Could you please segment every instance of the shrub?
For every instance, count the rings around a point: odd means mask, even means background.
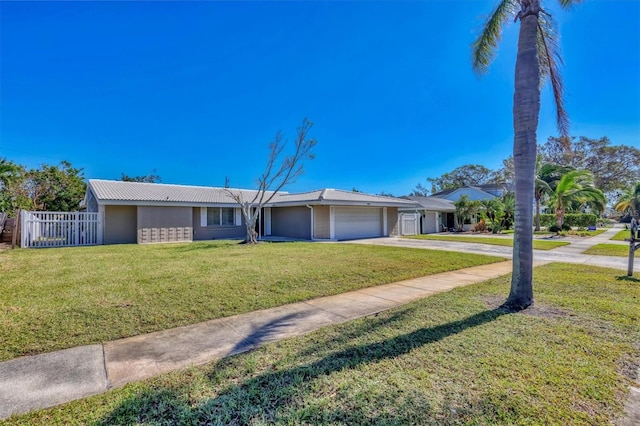
[[[549,227],[548,229],[550,232],[554,232],[558,233],[561,231],[567,231],[571,230],[571,226],[570,226],[565,223],[563,223],[562,228],[559,227],[555,224]]]
[[[570,227],[586,228],[590,226],[596,226],[597,222],[597,215],[593,214],[579,213],[569,213],[564,215],[564,224]],[[540,214],[540,225],[546,227],[550,227],[556,224],[556,218],[555,214]]]

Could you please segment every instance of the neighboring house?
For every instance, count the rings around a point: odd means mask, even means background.
[[[485,192],[487,192],[497,197],[503,197],[506,193],[515,191],[513,184],[507,183],[503,183],[501,184],[488,184],[476,185],[475,187]]]
[[[104,244],[137,243],[148,243],[236,238],[243,238],[246,232],[242,215],[238,205],[224,188],[99,180],[89,180],[85,201],[87,212],[100,212]],[[308,240],[341,240],[396,235],[398,231],[398,208],[415,206],[413,202],[401,199],[332,189],[324,189],[302,193],[278,193],[263,210],[257,227],[260,236],[284,237]],[[228,189],[236,193],[242,193],[245,200],[251,200],[255,194],[254,190]]]
[[[489,192],[478,187],[470,186],[455,189],[447,190],[442,191],[432,195],[429,197],[434,197],[449,200],[453,202],[458,201],[463,195],[467,195],[469,197],[469,201],[481,201],[487,199],[493,199],[502,195],[496,195],[498,189],[494,188],[489,189],[493,192]],[[494,187],[497,185],[493,185]]]
[[[416,196],[407,196],[402,197],[415,203],[415,207],[411,208],[400,208],[399,211],[408,213],[413,212],[418,213],[420,218],[419,225],[419,233],[424,234],[435,233],[455,228],[455,206],[453,202],[444,198]]]

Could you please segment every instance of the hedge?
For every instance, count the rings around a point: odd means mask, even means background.
[[[597,222],[597,215],[593,214],[580,213],[578,214],[569,213],[564,215],[564,223],[569,226],[574,227],[581,228],[585,228],[591,226],[596,226]],[[556,224],[556,218],[555,214],[540,214],[540,225],[545,227],[549,227]]]

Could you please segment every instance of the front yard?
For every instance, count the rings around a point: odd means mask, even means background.
[[[277,243],[248,246],[230,240],[182,244],[148,245],[130,245],[3,251],[0,255],[0,360],[111,340],[203,321],[410,278],[504,260],[497,257],[400,248],[339,244],[299,243]]]
[[[640,364],[640,310],[640,280],[623,276],[621,271],[580,265],[552,264],[535,269],[535,307],[513,315],[495,309],[509,292],[509,276],[438,294],[389,311],[339,325],[327,327],[307,335],[268,344],[255,351],[205,365],[171,373],[62,406],[12,418],[7,424],[155,424],[160,425],[189,424],[317,424],[524,425],[543,424],[576,425],[618,424],[634,377]]]

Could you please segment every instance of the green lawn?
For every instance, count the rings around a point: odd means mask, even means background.
[[[628,257],[629,253],[629,245],[611,244],[597,244],[584,251],[583,254],[614,256]]]
[[[449,241],[460,242],[475,243],[505,246],[513,246],[513,239],[510,237],[484,237],[480,236],[458,235],[426,234],[420,234],[422,235],[405,236],[405,238],[431,240]],[[539,250],[552,250],[552,249],[570,244],[569,242],[561,241],[551,241],[534,239],[533,244],[533,248]]]
[[[509,276],[435,295],[383,313],[323,329],[304,336],[271,343],[255,351],[165,375],[62,406],[12,418],[7,424],[158,424],[232,424],[271,425],[305,424],[534,425],[541,424],[576,425],[617,424],[640,360],[639,310],[640,280],[623,276],[620,271],[580,265],[553,264],[535,268],[536,307],[513,315],[495,308],[509,291]]]
[[[626,239],[630,239],[630,237],[631,231],[628,229],[626,229],[619,232],[614,236],[611,238],[609,239],[619,241],[623,241]]]
[[[227,241],[181,244],[100,246],[69,248],[0,251],[0,360],[121,338],[318,297],[435,273],[503,260],[495,257],[398,248],[340,244],[302,243],[268,243],[250,246]]]
[[[586,230],[585,229],[577,230],[562,231],[558,234],[565,236],[590,237],[598,235],[607,231],[606,227],[592,231]],[[547,231],[534,231],[534,235],[556,235],[559,233]],[[515,230],[512,229],[508,230],[503,230],[502,233],[505,234],[513,234]]]

